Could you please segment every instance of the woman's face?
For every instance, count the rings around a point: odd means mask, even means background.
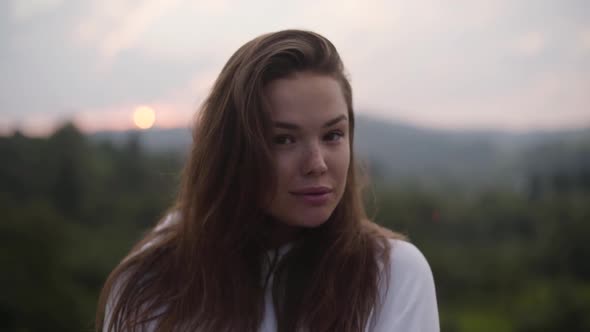
[[[350,161],[350,151],[348,109],[339,83],[333,77],[305,72],[270,82],[264,90],[269,102],[273,128],[272,145],[277,175],[277,185],[267,212],[281,222],[291,226],[312,228],[321,225],[329,218],[343,195]]]

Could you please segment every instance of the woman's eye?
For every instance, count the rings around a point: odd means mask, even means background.
[[[324,136],[324,140],[329,141],[337,141],[344,137],[344,133],[343,132],[338,130],[339,131],[334,131],[330,132]]]
[[[281,135],[274,137],[273,142],[275,144],[281,145],[285,145],[294,143],[294,138],[290,136],[286,135]]]

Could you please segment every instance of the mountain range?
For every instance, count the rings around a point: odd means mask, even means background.
[[[477,189],[500,187],[520,190],[531,173],[552,167],[551,165],[567,163],[583,163],[572,167],[590,167],[590,161],[584,155],[580,156],[580,146],[590,147],[590,128],[577,130],[551,131],[535,131],[523,133],[472,130],[468,131],[431,129],[360,115],[356,120],[355,143],[355,151],[371,178],[375,181],[397,184],[409,184],[441,189],[452,187],[473,188]],[[151,153],[177,153],[185,155],[192,141],[190,128],[177,128],[175,129],[152,129],[144,131],[100,132],[89,135],[91,140],[109,142],[116,145],[125,144],[131,136],[139,137],[143,149]]]

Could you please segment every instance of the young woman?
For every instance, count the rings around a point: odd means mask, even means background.
[[[194,131],[194,142],[185,170],[177,204],[160,224],[138,244],[110,275],[102,291],[96,326],[106,331],[403,331],[439,331],[438,316],[433,278],[428,264],[417,248],[367,219],[362,205],[353,152],[354,122],[352,91],[336,48],[325,38],[309,31],[287,30],[261,36],[245,44],[227,62],[202,107]]]

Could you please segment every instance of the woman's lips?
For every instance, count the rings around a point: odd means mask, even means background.
[[[318,186],[320,187],[308,187],[289,192],[292,194],[298,199],[302,201],[307,204],[314,206],[320,206],[326,204],[329,200],[332,193],[332,189],[328,187]]]

